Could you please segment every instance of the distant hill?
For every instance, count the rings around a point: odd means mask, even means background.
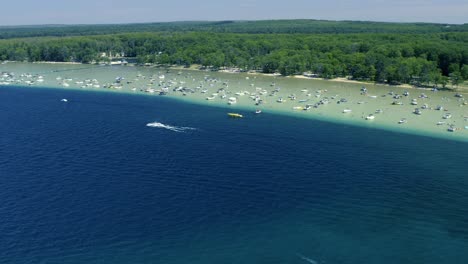
[[[59,37],[65,36],[101,35],[118,33],[141,32],[186,32],[190,31],[203,32],[228,33],[245,33],[249,34],[260,33],[267,34],[282,33],[309,34],[313,33],[328,34],[369,33],[394,33],[411,34],[434,33],[457,32],[468,32],[468,24],[459,25],[449,24],[421,23],[396,23],[361,21],[342,21],[310,20],[303,19],[299,20],[271,20],[249,21],[194,21],[128,24],[73,25],[46,25],[24,26],[0,26],[0,39],[53,36]]]

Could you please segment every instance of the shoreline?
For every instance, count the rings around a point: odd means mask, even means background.
[[[310,77],[303,75],[298,75],[284,76],[280,74],[255,72],[250,71],[244,72],[235,71],[227,69],[220,70],[200,69],[201,65],[191,65],[188,69],[183,66],[160,66],[154,65],[148,67],[163,68],[178,70],[187,70],[212,72],[216,72],[234,74],[247,73],[245,74],[253,75],[273,77],[282,78],[292,78],[308,80],[316,80],[343,83],[370,85],[389,87],[393,87],[411,89],[431,90],[433,88],[427,87],[419,87],[409,84],[401,84],[395,85],[383,83],[374,82],[370,82],[355,80],[351,80],[345,77],[338,77],[330,79],[323,78],[319,77]],[[448,84],[445,88],[437,86],[435,88],[439,89],[444,89],[456,92],[468,93],[468,83],[466,87],[464,84],[454,87]]]
[[[387,87],[393,87],[409,89],[431,90],[433,88],[425,87],[419,87],[409,84],[402,84],[396,85],[374,82],[370,82],[355,80],[351,80],[345,77],[338,77],[329,79],[318,77],[311,77],[303,75],[298,75],[284,76],[280,74],[274,74],[248,71],[244,72],[235,71],[228,69],[215,70],[207,69],[200,69],[204,66],[194,64],[189,67],[178,65],[139,65],[136,63],[128,63],[124,65],[122,64],[107,64],[104,66],[120,66],[139,67],[160,69],[183,70],[206,72],[212,72],[236,74],[244,73],[252,75],[264,76],[280,78],[291,78],[307,80],[316,80],[340,83],[345,83],[365,85],[371,85]],[[62,62],[46,61],[28,62],[6,61],[4,63],[21,63],[44,64],[67,65],[102,65],[97,63],[95,64],[75,62]],[[437,86],[435,88],[448,90],[454,92],[468,93],[468,83],[466,87],[464,82],[463,84],[456,87],[448,84],[445,88]]]
[[[12,86],[17,86],[68,89],[101,92],[112,92],[148,96],[158,96],[163,89],[169,98],[194,104],[219,107],[229,112],[238,111],[248,117],[258,109],[265,113],[269,113],[329,122],[391,131],[400,133],[418,135],[467,142],[468,114],[464,98],[454,97],[455,93],[450,91],[428,92],[429,98],[419,98],[419,105],[426,104],[430,106],[422,116],[412,113],[417,106],[412,106],[411,101],[424,91],[410,91],[411,95],[403,97],[398,101],[403,102],[403,106],[392,105],[392,94],[402,94],[407,88],[392,86],[388,90],[376,85],[368,85],[368,94],[360,93],[361,85],[351,82],[321,80],[317,78],[274,78],[270,75],[258,74],[254,77],[248,73],[228,74],[220,72],[184,68],[130,67],[123,66],[105,67],[94,66],[83,70],[80,66],[70,65],[64,70],[55,63],[41,65],[29,63],[19,63],[10,67],[3,65],[2,69],[23,76],[20,83],[11,82]],[[229,105],[227,100],[232,97],[237,97],[237,103]],[[454,125],[458,133],[447,132],[448,127]],[[365,118],[370,114],[375,114],[375,120],[370,121]],[[263,100],[262,105],[255,105],[255,97]],[[444,106],[444,111],[435,111],[434,108],[439,105]],[[445,113],[450,113],[453,117],[449,119],[442,119]],[[407,119],[408,124],[397,124],[402,119]],[[44,68],[49,70],[42,78],[37,73],[45,74]],[[444,121],[442,125],[435,126],[438,121]],[[277,103],[281,96],[285,102]],[[346,98],[346,102],[339,102],[342,98]],[[181,89],[188,89],[184,95]],[[289,99],[294,94],[297,99]],[[345,113],[343,109],[353,109]],[[35,82],[39,77],[41,82]],[[277,88],[278,92],[272,94]],[[322,104],[322,99],[327,101]],[[118,85],[115,79],[119,79]]]

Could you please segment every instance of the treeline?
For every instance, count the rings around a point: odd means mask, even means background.
[[[132,24],[87,25],[56,25],[34,26],[20,26],[0,27],[0,39],[55,36],[55,37],[99,35],[123,33],[150,32],[194,32],[235,33],[262,34],[324,34],[375,33],[387,33],[410,34],[459,32],[468,32],[468,24],[458,25],[426,23],[392,23],[382,22],[348,21],[305,20],[272,20],[250,21],[221,21],[211,22],[207,21],[185,22],[148,23]]]
[[[94,36],[54,38],[36,38],[0,40],[0,60],[31,61],[73,61],[86,63],[102,61],[101,53],[123,53],[129,57],[136,57],[140,63],[189,65],[196,64],[215,68],[226,67],[236,67],[246,70],[256,70],[266,73],[278,72],[284,75],[300,74],[304,72],[310,72],[324,78],[347,77],[354,79],[391,83],[410,83],[420,85],[446,85],[449,81],[456,85],[468,77],[468,32],[462,32],[423,34],[390,34],[386,33],[336,34],[245,34],[196,32],[135,33]]]

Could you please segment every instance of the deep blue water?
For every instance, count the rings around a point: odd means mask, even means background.
[[[245,119],[235,120],[226,117],[227,110],[178,102],[168,98],[108,93],[13,87],[0,87],[0,263],[113,263],[196,263],[341,263],[468,263],[468,144],[464,143],[268,114],[256,115],[245,113]],[[174,126],[196,128],[181,132],[145,125],[152,121]],[[60,98],[68,98],[68,103],[60,102]]]

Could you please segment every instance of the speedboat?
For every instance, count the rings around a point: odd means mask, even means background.
[[[345,109],[344,108],[343,113],[350,113],[353,111],[350,109]]]
[[[64,98],[59,101],[63,102],[67,102],[69,101],[65,98]]]
[[[255,112],[255,114],[259,114],[263,112],[259,109],[258,108]]]
[[[443,119],[449,119],[453,116],[449,113],[447,113],[443,115]]]
[[[375,116],[372,114],[368,115],[365,119],[367,120],[371,120],[375,119]]]
[[[399,120],[398,123],[398,124],[402,124],[407,123],[407,119],[405,118],[403,118]]]
[[[227,113],[228,116],[234,118],[241,118],[244,116],[238,113]]]

